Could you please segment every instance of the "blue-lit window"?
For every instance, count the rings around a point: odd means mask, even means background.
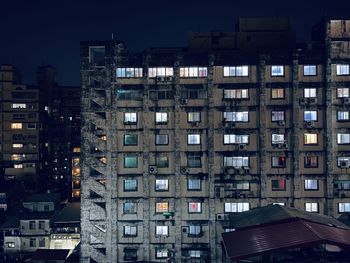
[[[317,111],[304,111],[304,121],[317,121]]]
[[[284,66],[282,65],[272,65],[271,68],[271,76],[284,76]]]
[[[124,185],[124,191],[137,191],[137,180],[135,179],[127,179],[123,181]]]
[[[304,65],[303,70],[304,76],[316,76],[317,74],[317,69],[316,65]]]
[[[349,75],[349,65],[345,64],[337,64],[336,67],[336,75],[338,76],[345,75]]]
[[[350,120],[350,116],[349,118],[350,114],[349,115],[350,111],[338,111],[337,114],[337,120],[340,121],[348,121]]]
[[[249,115],[248,111],[243,111],[245,112],[224,112],[223,115],[223,121],[226,122],[248,122],[249,120]]]
[[[227,167],[249,167],[249,157],[243,157],[237,156],[239,157],[224,157],[224,166]]]
[[[153,67],[148,69],[148,77],[151,78],[158,77],[158,76],[162,77],[169,76],[173,76],[174,74],[173,68],[169,67]]]
[[[141,78],[143,75],[143,69],[141,68],[117,68],[116,73],[116,77],[119,78]]]
[[[224,77],[245,77],[249,75],[248,71],[249,67],[246,65],[244,66],[225,66],[224,69]]]

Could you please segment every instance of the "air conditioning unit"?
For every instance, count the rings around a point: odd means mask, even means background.
[[[217,222],[218,221],[222,221],[226,219],[226,214],[217,214],[216,217]]]
[[[316,98],[310,98],[309,100],[309,104],[312,105],[314,105],[318,103],[318,99]]]
[[[281,126],[285,126],[285,121],[284,120],[280,120],[279,122],[278,120],[278,125]]]
[[[235,173],[235,169],[231,167],[225,167],[225,174],[229,174],[230,175]]]
[[[180,173],[183,174],[187,174],[188,172],[188,168],[186,167],[181,167],[180,169]]]
[[[173,77],[171,76],[167,76],[166,78],[165,76],[165,81],[169,82],[173,81]]]
[[[182,99],[181,102],[181,104],[185,105],[188,104],[188,99]]]
[[[305,121],[304,124],[305,127],[313,127],[314,125],[315,124],[311,121]]]
[[[306,105],[307,103],[307,99],[305,98],[301,98],[299,102],[301,106],[302,105]]]
[[[246,145],[244,144],[239,144],[238,147],[239,150],[245,150],[246,149]]]
[[[349,105],[350,105],[350,98],[344,98],[343,101],[344,104]]]
[[[350,166],[348,161],[341,161],[340,163],[340,167],[343,168],[349,168],[349,166]]]
[[[162,82],[166,79],[164,77],[158,76],[156,78],[157,83],[158,82]]]
[[[157,172],[157,166],[149,166],[149,173],[152,174],[157,174],[158,170]]]
[[[249,174],[250,170],[250,168],[248,167],[243,167],[243,170],[245,174]]]
[[[182,231],[183,233],[187,233],[188,231],[188,227],[182,227]]]

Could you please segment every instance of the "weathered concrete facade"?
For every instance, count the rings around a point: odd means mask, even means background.
[[[281,203],[310,211],[332,215],[338,218],[350,212],[350,145],[349,51],[350,27],[347,20],[326,20],[316,27],[323,35],[312,48],[281,47],[278,51],[266,51],[266,40],[262,50],[257,43],[255,51],[235,50],[229,48],[226,41],[220,49],[220,35],[211,34],[202,42],[213,44],[206,51],[195,49],[155,49],[142,53],[128,53],[121,42],[114,41],[82,43],[82,135],[81,262],[205,262],[222,262],[221,233],[227,229],[227,215],[271,203]],[[291,35],[286,26],[285,31],[276,36]],[[249,37],[248,32],[236,35]]]

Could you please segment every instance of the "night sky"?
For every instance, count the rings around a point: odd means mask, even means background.
[[[138,51],[157,46],[186,46],[187,31],[234,31],[236,19],[240,17],[285,16],[290,17],[299,41],[308,41],[311,27],[325,15],[350,17],[350,0],[296,0],[287,2],[286,0],[214,0],[210,1],[184,0],[93,0],[1,0],[0,7],[0,26],[1,30],[0,47],[0,64],[10,63],[18,67],[24,78],[25,85],[35,83],[35,74],[37,66],[50,64],[56,67],[58,72],[57,81],[63,85],[80,85],[80,79],[79,75],[80,63],[79,42],[89,40],[110,40],[113,32],[116,39],[124,41],[128,49]]]

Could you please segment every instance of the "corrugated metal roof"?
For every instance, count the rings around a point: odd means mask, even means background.
[[[350,229],[350,227],[344,224],[332,217],[316,213],[312,213],[308,212],[285,206],[275,205],[266,205],[268,206],[256,208],[242,213],[232,214],[229,215],[230,227],[238,229],[239,228],[250,227],[258,225],[269,224],[274,222],[296,218],[301,218],[310,221],[328,225],[330,224],[341,227]]]
[[[346,247],[350,248],[350,230],[308,221],[301,219],[293,219],[293,220],[277,222],[273,224],[268,224],[247,228],[243,228],[232,232],[222,233],[223,241],[227,256],[231,259],[238,259],[251,257],[257,255],[264,254],[279,250],[319,243],[335,244],[341,247]]]

